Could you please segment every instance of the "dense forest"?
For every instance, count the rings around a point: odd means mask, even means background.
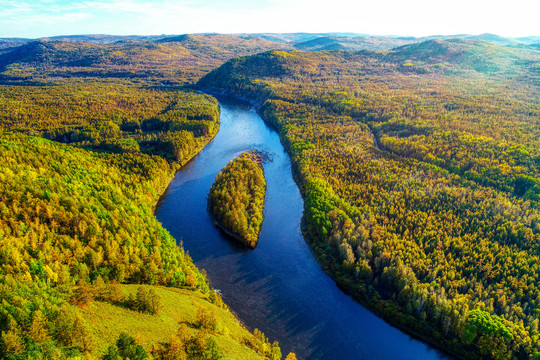
[[[209,210],[214,217],[217,223],[234,236],[250,247],[255,248],[257,244],[263,220],[263,215],[266,185],[262,163],[262,158],[258,153],[246,152],[228,163],[220,172],[210,190],[208,201],[209,205]]]
[[[194,53],[207,55],[184,54],[187,62],[198,59],[193,67],[171,60],[167,44],[127,44],[104,45],[83,43],[35,42],[4,50],[1,55],[2,76],[0,90],[0,356],[7,359],[64,359],[69,358],[106,359],[245,359],[282,359],[278,342],[271,343],[258,329],[251,333],[230,313],[218,294],[208,287],[204,273],[197,269],[190,258],[152,214],[154,206],[176,171],[210,141],[219,129],[219,106],[214,98],[174,84],[181,84],[203,73],[207,67],[242,53],[255,53],[268,43],[259,39],[228,42],[218,36],[205,45],[191,45]],[[185,48],[177,42],[198,42],[197,37],[171,40],[170,47]],[[151,72],[152,64],[164,72]],[[110,56],[124,58],[112,61]]]
[[[7,359],[45,358],[62,359],[82,354],[93,359],[104,350],[103,346],[115,336],[130,338],[128,334],[118,335],[133,327],[99,330],[95,315],[86,310],[95,302],[101,302],[101,317],[106,306],[108,317],[120,316],[118,320],[124,323],[138,312],[147,314],[143,328],[156,321],[154,317],[161,311],[163,290],[153,288],[157,285],[184,289],[189,305],[198,298],[199,310],[179,308],[186,312],[188,327],[180,325],[177,336],[158,328],[165,338],[172,336],[169,342],[153,338],[139,346],[139,352],[152,353],[155,358],[171,359],[173,355],[196,359],[203,355],[208,359],[218,359],[225,354],[237,358],[233,354],[244,347],[254,349],[250,356],[275,359],[280,349],[275,342],[272,346],[262,334],[250,335],[234,320],[217,294],[209,289],[204,276],[152,214],[153,204],[173,174],[171,165],[161,158],[138,153],[116,154],[91,152],[24,135],[5,134],[0,137],[1,196],[0,211],[1,303],[0,310],[1,341],[0,354]],[[106,359],[117,359],[112,354],[122,356],[125,346],[120,340],[108,350]],[[136,293],[126,294],[125,284],[149,284],[149,288],[139,287]],[[178,295],[174,294],[176,301],[167,307],[171,317],[178,316]]]
[[[359,300],[390,321],[455,353],[470,359],[531,359],[540,357],[539,315],[540,311],[539,269],[540,213],[540,153],[539,52],[522,47],[498,46],[481,41],[435,40],[380,52],[321,52],[275,51],[231,60],[199,81],[200,88],[252,100],[265,120],[276,126],[293,161],[295,174],[305,199],[305,233],[322,266],[345,288]]]
[[[0,126],[6,130],[44,137],[53,140],[91,149],[125,153],[135,153],[140,152],[159,155],[182,165],[195,154],[216,134],[219,127],[219,108],[216,100],[210,96],[186,90],[137,86],[133,85],[94,81],[77,83],[69,82],[48,86],[14,86],[0,85]]]
[[[540,55],[536,47],[486,36],[491,43],[458,39],[437,40],[325,37],[302,39],[295,45],[253,37],[184,35],[179,37],[137,38],[87,42],[16,39],[0,43],[0,357],[10,359],[70,358],[107,359],[282,359],[281,349],[258,330],[249,333],[235,318],[185,252],[152,215],[153,207],[175,172],[207,144],[219,130],[218,101],[189,87],[196,80],[200,88],[252,100],[265,120],[275,126],[292,159],[296,178],[305,197],[305,234],[321,264],[353,296],[390,321],[453,352],[470,359],[540,359],[539,313],[540,208]],[[208,201],[246,208],[226,226],[252,238],[262,223],[264,176],[258,163],[239,170],[241,181],[213,193]],[[259,194],[251,209],[247,196],[230,193],[236,188]],[[367,49],[382,51],[281,51],[294,48],[310,50]],[[222,67],[203,76],[229,59]]]

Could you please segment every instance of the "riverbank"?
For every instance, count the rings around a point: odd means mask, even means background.
[[[156,216],[177,239],[182,239],[183,245],[198,266],[205,269],[212,286],[221,290],[225,302],[250,329],[259,328],[272,339],[278,340],[284,352],[294,351],[300,358],[317,360],[357,358],[384,359],[447,359],[441,353],[395,328],[368,310],[340,289],[332,278],[322,270],[301,232],[300,227],[304,206],[297,179],[293,179],[294,168],[276,130],[247,105],[219,101],[222,108],[222,126],[214,141],[205,148],[195,160],[179,171],[166,198],[158,208]],[[274,160],[265,164],[265,173],[268,185],[264,220],[257,251],[252,251],[236,241],[231,241],[208,214],[206,196],[218,172],[231,160],[243,152],[252,148],[267,154]]]
[[[344,293],[351,297],[374,314],[389,324],[414,337],[422,341],[440,349],[449,355],[458,359],[465,359],[463,356],[453,351],[449,348],[436,341],[427,335],[402,324],[392,316],[388,315],[379,309],[385,307],[384,299],[379,301],[369,297],[364,293],[359,293],[358,288],[338,280],[338,274],[325,264],[321,253],[318,252],[315,247],[316,235],[309,233],[308,228],[309,227],[305,212],[302,213],[302,233],[305,240],[309,247],[311,253],[317,261],[321,268],[336,284]],[[278,123],[274,120],[275,115],[264,106],[265,102],[261,98],[255,99],[248,98],[244,96],[239,97],[223,92],[214,92],[208,89],[204,89],[205,92],[215,96],[219,96],[246,102],[250,104],[265,123],[276,131],[284,148],[291,160],[293,155],[290,148],[288,140],[281,130]],[[292,161],[292,172],[293,178],[301,192],[303,198],[305,198],[305,180],[295,161]],[[380,150],[377,140],[373,133],[374,146]]]
[[[218,134],[220,126],[220,122],[219,118],[216,124],[218,125],[214,127],[214,131],[208,139],[208,140],[196,148],[189,155],[182,163],[177,163],[171,164],[171,171],[167,181],[162,184],[157,190],[159,195],[152,205],[152,211],[154,214],[156,209],[163,197],[166,193],[171,182],[174,178],[176,174],[181,168],[185,166],[195,158],[215,137]]]
[[[238,241],[244,245],[252,249],[255,249],[257,244],[253,245],[253,246],[247,241],[232,231],[230,230],[221,222],[210,212],[209,212],[212,217],[214,221],[215,226],[217,227],[227,235],[233,239]]]
[[[402,324],[397,320],[381,311],[378,306],[383,307],[386,305],[381,301],[379,304],[375,299],[367,297],[365,293],[359,293],[357,288],[339,281],[336,273],[332,271],[330,267],[324,266],[322,254],[316,251],[314,245],[317,238],[316,234],[310,234],[308,230],[309,225],[304,211],[302,218],[302,233],[304,238],[309,246],[311,252],[321,267],[324,272],[334,280],[340,289],[374,314],[389,324],[414,337],[419,340],[438,348],[451,356],[461,360],[465,360],[465,357],[438,343],[428,336],[410,328]],[[288,145],[290,142],[282,140],[286,139],[276,122],[269,116],[276,115],[260,111],[265,103],[255,110],[263,120],[277,130],[281,141],[288,155],[292,158],[292,153]],[[296,162],[292,161],[293,177],[305,199],[305,184],[302,182],[305,180],[297,166]],[[377,149],[381,150],[375,135],[373,135],[374,145]]]

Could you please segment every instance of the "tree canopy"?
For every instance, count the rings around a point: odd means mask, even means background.
[[[257,245],[259,235],[263,220],[263,215],[266,186],[261,156],[252,152],[246,152],[228,163],[226,167],[221,170],[211,188],[209,196],[209,210],[214,215],[217,222],[236,237],[249,246],[253,248]]]

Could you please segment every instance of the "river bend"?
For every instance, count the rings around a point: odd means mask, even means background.
[[[371,359],[448,359],[443,353],[391,326],[359,304],[339,289],[331,278],[322,271],[303,238],[300,229],[303,206],[303,200],[291,173],[291,163],[275,131],[268,127],[249,105],[220,98],[221,116],[220,129],[214,140],[177,173],[156,209],[156,217],[189,252],[198,268],[206,270],[211,286],[221,291],[224,300],[230,308],[250,329],[259,328],[272,340],[280,343],[284,356],[292,350],[300,359]],[[271,160],[264,164],[267,187],[264,221],[257,248],[252,251],[228,237],[214,225],[207,211],[207,194],[218,172],[231,160],[246,150],[256,150],[266,153]]]

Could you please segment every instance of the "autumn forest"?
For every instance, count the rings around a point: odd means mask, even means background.
[[[503,45],[484,40],[457,38],[407,40],[387,38],[334,38],[285,42],[263,36],[185,35],[152,39],[125,39],[118,41],[82,37],[72,40],[0,41],[0,357],[8,359],[296,359],[295,353],[283,354],[278,342],[256,329],[247,329],[231,311],[183,246],[157,221],[153,210],[175,174],[207,146],[221,129],[218,94],[250,102],[269,127],[275,128],[292,163],[292,173],[304,200],[302,233],[322,269],[355,300],[396,327],[460,359],[540,359],[540,53],[536,45]],[[241,153],[218,174],[208,196],[208,209],[214,220],[255,251],[264,216],[266,183],[261,153]]]

